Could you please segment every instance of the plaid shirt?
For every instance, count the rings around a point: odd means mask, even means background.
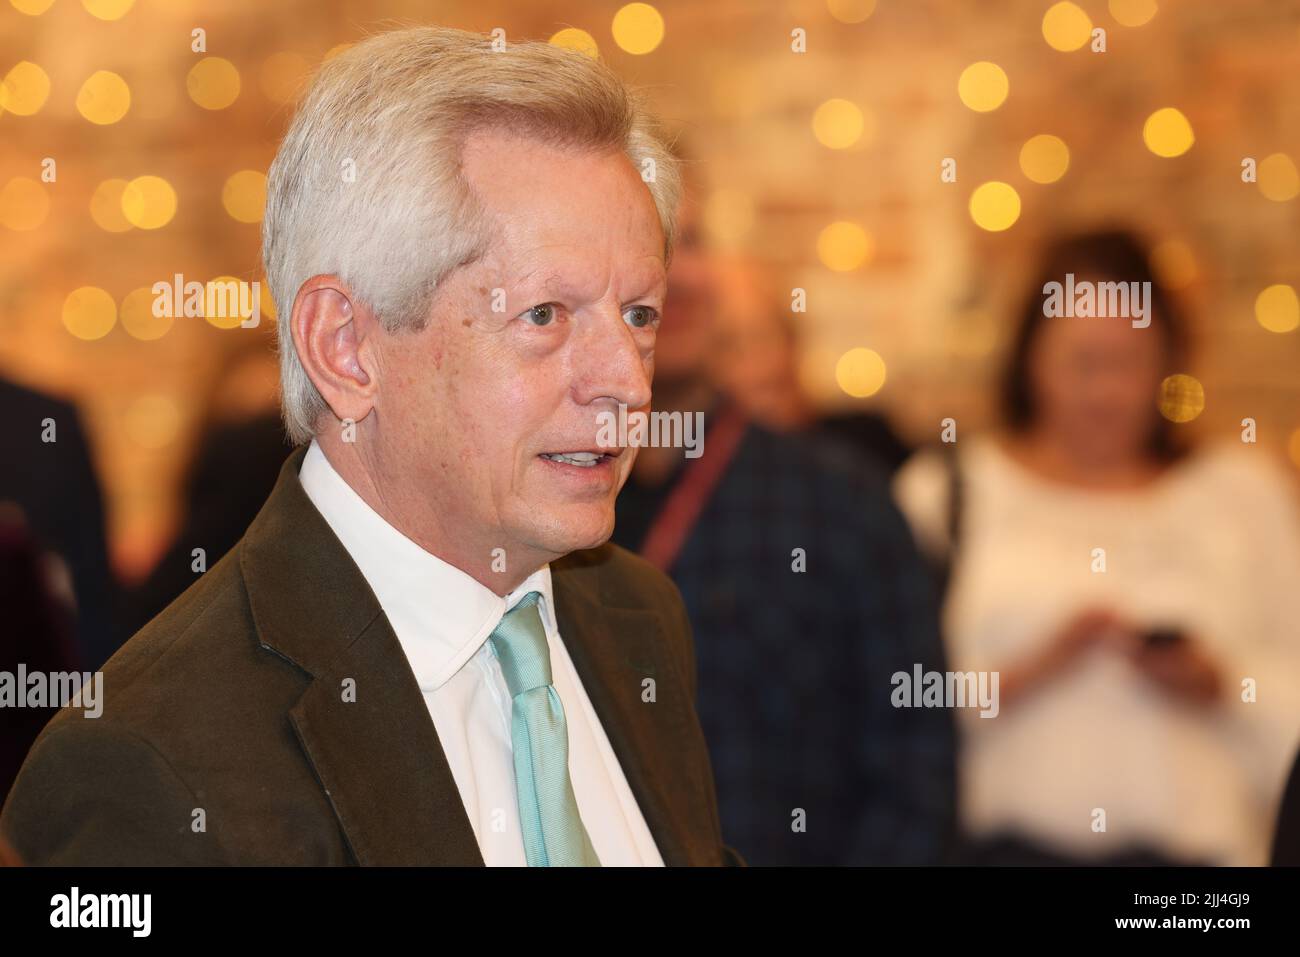
[[[712,755],[724,839],[753,864],[921,864],[941,861],[949,849],[955,817],[954,717],[943,709],[901,709],[891,706],[893,673],[945,669],[934,588],[902,517],[893,505],[884,473],[850,449],[810,436],[778,434],[750,425],[671,569],[693,626],[698,676],[698,712]],[[635,549],[643,535],[646,511],[667,494],[625,489],[619,503],[615,541]],[[794,549],[804,549],[807,571],[793,571]],[[637,540],[621,540],[620,529]]]

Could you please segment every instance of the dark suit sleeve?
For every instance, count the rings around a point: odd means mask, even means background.
[[[214,834],[192,831],[193,811],[203,805],[152,744],[133,732],[77,713],[51,724],[34,745],[6,801],[0,823],[4,836],[27,865],[85,866],[206,865],[226,863]]]

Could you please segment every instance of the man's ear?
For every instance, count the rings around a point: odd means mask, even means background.
[[[360,422],[372,411],[379,378],[378,337],[384,333],[372,311],[336,276],[318,275],[307,280],[299,290],[293,306],[290,324],[294,347],[305,371],[337,419]]]

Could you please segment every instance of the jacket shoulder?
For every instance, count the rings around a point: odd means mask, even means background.
[[[553,570],[568,586],[581,588],[592,598],[602,603],[628,608],[663,609],[666,605],[671,608],[681,605],[680,593],[670,577],[641,556],[613,543],[607,543],[595,548],[574,552],[552,564]]]
[[[195,811],[206,804],[175,762],[193,722],[185,721],[186,701],[193,699],[192,664],[208,656],[202,639],[220,634],[220,627],[204,627],[205,621],[222,622],[227,629],[238,616],[241,588],[230,572],[234,565],[218,563],[115,653],[95,676],[99,714],[73,706],[61,707],[34,742],[11,789],[0,821],[6,838],[26,864],[75,866],[220,863],[224,856],[216,837],[192,829]]]

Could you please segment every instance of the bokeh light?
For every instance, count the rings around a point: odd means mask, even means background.
[[[1123,26],[1130,27],[1137,27],[1147,24],[1156,14],[1158,9],[1156,0],[1109,0],[1108,8],[1112,17]]]
[[[972,219],[980,228],[994,232],[1006,230],[1018,220],[1021,209],[1020,197],[1013,187],[1006,183],[997,181],[983,183],[973,191],[969,204],[969,209]]]
[[[1160,387],[1159,410],[1166,419],[1176,423],[1185,423],[1193,420],[1201,414],[1205,407],[1205,395],[1203,386],[1197,379],[1189,375],[1180,373],[1166,377]]]
[[[1009,81],[1005,72],[997,64],[987,61],[980,61],[970,65],[963,70],[958,81],[958,94],[963,104],[977,112],[987,112],[997,109],[1005,100],[1009,92]]]
[[[251,289],[246,289],[242,280],[226,275],[214,278],[205,284],[204,307],[204,317],[213,326],[220,329],[232,329],[238,327],[251,314]],[[247,299],[250,304],[250,309],[247,313],[242,310],[241,299]]]
[[[123,190],[121,209],[129,224],[142,229],[158,229],[168,224],[174,216],[177,208],[176,192],[168,181],[158,176],[146,175],[131,180]]]
[[[1300,192],[1300,174],[1290,156],[1284,153],[1274,153],[1261,160],[1256,171],[1258,187],[1260,191],[1266,198],[1275,202],[1284,202],[1295,198]]]
[[[575,50],[591,57],[596,58],[599,54],[599,48],[593,36],[588,32],[579,28],[570,28],[562,29],[551,36],[548,42],[562,48]]]
[[[139,340],[150,341],[160,338],[168,332],[173,325],[174,317],[165,315],[160,317],[153,314],[153,305],[156,297],[151,288],[140,287],[125,295],[119,310],[121,324],[128,334]]]
[[[48,10],[53,3],[53,0],[10,0],[12,6],[21,13],[31,16],[39,16]]]
[[[1019,164],[1024,175],[1035,183],[1048,184],[1058,181],[1065,173],[1069,166],[1069,150],[1064,141],[1058,137],[1050,134],[1040,134],[1030,138],[1023,146],[1019,156]]]
[[[62,315],[63,326],[77,338],[88,341],[100,339],[112,329],[117,317],[116,305],[111,295],[101,288],[86,285],[77,289],[68,295],[63,304]]]
[[[118,20],[131,10],[134,4],[134,0],[82,0],[84,8],[95,17],[107,21]]]
[[[86,79],[79,91],[76,100],[76,108],[84,118],[98,125],[108,125],[118,122],[128,111],[131,101],[131,94],[128,86],[121,76],[109,71],[102,70],[94,73]]]
[[[1264,328],[1274,333],[1287,333],[1295,330],[1300,324],[1300,301],[1294,288],[1285,284],[1276,284],[1269,286],[1260,292],[1256,298],[1254,310],[1257,322]]]
[[[813,133],[820,144],[832,149],[845,149],[854,145],[862,138],[866,123],[863,112],[857,105],[848,100],[836,98],[825,101],[818,106],[813,115],[812,124]]]
[[[842,355],[836,365],[835,375],[836,381],[842,391],[853,398],[864,398],[876,394],[883,386],[886,379],[886,367],[883,359],[876,351],[866,348],[861,347],[852,349]]]
[[[235,220],[245,223],[256,223],[262,221],[266,198],[266,176],[262,172],[254,170],[243,170],[232,175],[225,182],[222,193],[222,202],[227,213]]]
[[[0,83],[0,112],[6,112],[21,116],[34,115],[43,107],[50,93],[50,81],[48,76],[40,66],[29,61],[20,61],[11,68]]]
[[[863,22],[870,17],[876,8],[877,0],[827,0],[827,8],[832,17],[845,24],[855,24]]]
[[[205,57],[192,67],[186,79],[187,92],[192,100],[202,108],[210,110],[221,110],[231,105],[239,96],[241,85],[240,75],[233,63],[221,57]]]
[[[856,223],[845,221],[837,221],[824,228],[819,235],[817,241],[817,253],[821,262],[830,269],[841,272],[851,271],[860,267],[869,260],[874,251],[874,244],[872,238],[866,230]]]
[[[91,216],[96,225],[108,232],[115,233],[126,232],[134,227],[124,214],[122,199],[129,181],[122,179],[108,179],[98,184],[92,195],[89,206]]]
[[[1059,2],[1052,5],[1044,14],[1041,27],[1044,38],[1052,48],[1062,52],[1070,52],[1078,49],[1087,44],[1091,36],[1092,24],[1087,14],[1082,8],[1071,2]]]
[[[1156,155],[1167,158],[1177,157],[1190,149],[1194,142],[1194,135],[1190,122],[1177,108],[1167,107],[1153,112],[1144,123],[1143,138],[1148,149]]]
[[[663,17],[657,9],[648,3],[634,2],[621,7],[615,14],[611,26],[611,30],[615,43],[626,52],[637,55],[649,53],[658,47],[664,38],[665,29]]]

